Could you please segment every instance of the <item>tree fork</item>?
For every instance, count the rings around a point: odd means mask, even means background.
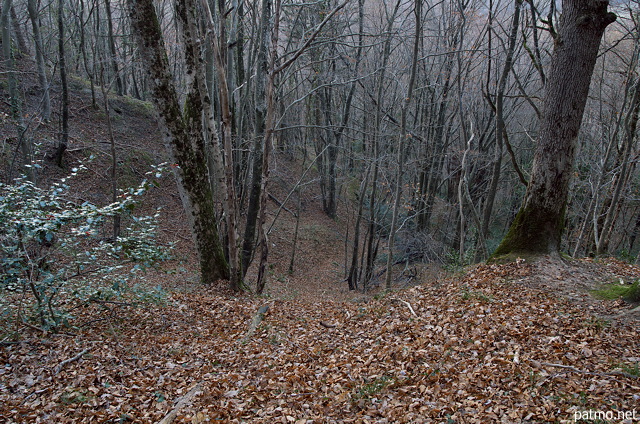
[[[184,34],[189,31],[188,22],[180,22],[187,25],[182,32],[188,76],[188,89],[183,112],[180,107],[177,93],[170,70],[159,21],[152,0],[127,0],[128,10],[141,56],[150,74],[150,82],[153,102],[163,128],[163,136],[177,165],[176,172],[181,195],[191,227],[200,260],[201,282],[211,283],[218,279],[226,279],[230,277],[229,270],[219,238],[212,190],[209,181],[204,142],[204,132],[202,115],[203,105],[207,103],[199,90],[200,76],[195,67],[199,62],[199,51],[195,45],[195,34]],[[183,8],[194,7],[193,2]]]

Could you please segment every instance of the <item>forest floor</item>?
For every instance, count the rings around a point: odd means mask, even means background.
[[[284,209],[278,216],[272,231],[267,291],[264,296],[231,293],[223,281],[205,287],[198,283],[192,244],[175,185],[169,176],[151,194],[143,210],[162,207],[161,240],[177,242],[173,259],[140,279],[140,283],[163,286],[166,301],[141,307],[93,305],[76,313],[75,327],[57,335],[18,325],[14,330],[20,337],[0,340],[0,423],[176,422],[389,423],[511,423],[584,422],[606,422],[588,418],[588,413],[611,413],[615,422],[640,423],[640,350],[637,305],[596,299],[590,292],[606,282],[639,280],[640,268],[615,259],[543,260],[499,265],[478,264],[450,274],[426,265],[397,270],[395,290],[383,294],[374,284],[370,293],[350,292],[344,280],[347,221],[325,217],[314,189],[306,190],[301,200],[300,231],[293,271],[289,272],[295,216]],[[109,147],[105,113],[92,110],[86,85],[77,80],[72,86],[72,140],[66,160],[69,167],[92,154],[96,157],[78,184],[77,199],[99,203],[109,201]],[[136,185],[151,164],[163,162],[165,154],[148,104],[114,97],[112,114],[122,186]],[[274,169],[273,196],[282,202],[302,171],[299,164],[282,157]],[[56,124],[37,123],[43,155],[55,145]],[[4,164],[14,150],[9,123],[2,122]],[[56,179],[66,173],[45,162],[44,179]],[[274,218],[279,205],[270,202],[270,216]],[[255,271],[250,268],[247,281],[253,281]]]

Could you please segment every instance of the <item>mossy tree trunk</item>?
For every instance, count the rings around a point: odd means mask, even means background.
[[[181,110],[176,89],[172,77],[160,26],[152,0],[127,0],[129,14],[140,55],[150,76],[149,81],[153,101],[157,110],[163,130],[163,135],[175,162],[178,166],[177,173],[186,198],[185,204],[192,228],[200,259],[201,281],[205,283],[211,283],[218,279],[229,279],[229,269],[218,234],[213,195],[210,184],[205,151],[205,143],[202,113],[205,107],[210,105],[208,94],[200,89],[204,84],[199,80],[205,76],[196,68],[201,63],[195,35],[188,32],[194,26],[189,22],[183,22],[193,16],[188,13],[177,13],[177,17],[183,27],[181,33],[185,53],[187,88],[187,94],[183,110]],[[192,0],[186,0],[179,11],[194,11],[196,6]]]
[[[570,178],[572,173],[577,139],[589,90],[590,81],[596,61],[599,47],[605,28],[617,19],[615,14],[608,12],[608,1],[598,0],[563,0],[562,12],[558,32],[555,36],[555,48],[546,85],[546,91],[538,141],[529,185],[522,205],[507,234],[494,254],[493,258],[511,254],[537,255],[542,254],[558,254],[563,230]]]

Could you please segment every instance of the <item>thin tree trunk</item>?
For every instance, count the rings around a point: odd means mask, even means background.
[[[114,77],[116,84],[116,90],[118,95],[124,95],[126,90],[122,77],[119,70],[117,53],[113,29],[113,24],[110,0],[105,0],[105,10],[107,18],[108,36],[108,43],[111,57],[112,68],[114,73]]]
[[[271,137],[274,129],[275,113],[274,99],[275,93],[275,78],[276,76],[275,67],[277,55],[277,44],[279,29],[281,5],[281,0],[276,0],[275,4],[274,21],[271,37],[271,50],[267,74],[267,78],[265,90],[265,100],[266,108],[265,127],[263,143],[262,171],[260,193],[260,208],[258,221],[261,230],[259,234],[259,244],[261,248],[261,254],[256,285],[258,294],[262,294],[266,283],[265,276],[269,250],[269,244],[266,212],[267,206],[267,184],[269,177],[269,163],[272,146],[272,142]]]
[[[65,35],[64,28],[64,0],[58,0],[58,41],[59,63],[60,76],[62,91],[62,102],[61,107],[62,111],[61,122],[61,134],[59,139],[57,148],[54,154],[54,160],[58,167],[62,166],[63,155],[66,150],[68,145],[69,133],[68,123],[69,119],[69,101],[64,42]]]
[[[274,12],[274,22],[271,37],[271,50],[268,69],[265,94],[266,104],[265,132],[264,134],[260,210],[258,222],[260,226],[259,241],[261,248],[261,255],[256,286],[258,295],[263,292],[265,285],[265,273],[268,257],[269,248],[268,235],[268,224],[266,219],[267,197],[266,185],[269,177],[269,163],[272,146],[271,138],[275,128],[275,79],[278,74],[287,68],[298,59],[315,39],[326,23],[348,3],[344,2],[329,13],[307,40],[288,60],[278,66],[276,64],[278,53],[278,43],[281,7],[281,0],[276,0]]]
[[[258,51],[256,74],[255,99],[256,104],[255,113],[255,123],[252,168],[252,176],[242,248],[242,265],[243,275],[247,271],[253,255],[255,238],[260,205],[263,171],[263,149],[265,125],[265,117],[267,108],[265,91],[268,66],[267,50],[272,0],[262,0],[262,13],[260,22],[260,34],[261,40]]]
[[[18,51],[17,54],[19,57],[30,52],[27,45],[15,11],[13,3],[10,8],[11,20],[17,44]]]
[[[36,0],[27,0],[27,8],[32,27],[35,47],[35,56],[39,82],[41,88],[43,93],[42,107],[41,116],[44,121],[49,121],[51,114],[51,110],[50,91],[46,73],[46,67],[44,57],[43,42],[40,28],[39,17],[37,11],[37,7]]]
[[[224,180],[221,188],[224,192],[224,209],[227,227],[229,259],[231,284],[232,289],[236,291],[243,289],[241,264],[238,252],[238,235],[237,220],[236,187],[234,171],[234,160],[231,129],[232,121],[229,99],[229,90],[227,84],[227,76],[225,71],[227,63],[226,58],[226,46],[224,26],[224,18],[220,17],[219,31],[216,36],[214,21],[206,0],[203,0],[203,8],[208,11],[207,15],[209,28],[212,32],[213,40],[215,68],[217,72],[219,88],[219,95],[221,110],[222,133],[224,150]],[[222,16],[224,11],[220,10]]]
[[[291,275],[294,271],[295,259],[296,255],[298,238],[299,232],[299,227],[302,209],[301,210],[302,196],[302,189],[297,187],[296,191],[298,196],[297,207],[296,222],[295,226],[292,250],[288,271]]]
[[[488,238],[491,218],[501,172],[503,151],[506,135],[506,127],[504,119],[504,98],[507,81],[513,65],[514,52],[515,50],[519,25],[522,2],[524,0],[515,0],[511,29],[507,54],[503,70],[498,83],[495,106],[496,132],[496,148],[490,188],[485,203],[481,231],[483,238]],[[494,31],[491,27],[488,31]],[[487,95],[488,102],[490,100]]]
[[[623,189],[626,185],[628,173],[628,169],[633,165],[630,164],[631,158],[631,151],[634,143],[640,110],[640,77],[635,80],[635,88],[630,107],[625,124],[624,149],[622,153],[621,161],[622,161],[621,169],[617,177],[615,188],[605,220],[600,233],[600,237],[597,244],[597,255],[601,255],[607,251],[609,243],[615,222],[616,211],[620,206],[620,197]]]
[[[358,207],[354,229],[354,235],[351,262],[347,279],[349,290],[358,290],[358,279],[359,275],[358,264],[360,241],[361,222],[363,217],[363,209],[365,197],[365,193],[369,183],[370,167],[368,167],[364,178],[360,186],[358,198]]]
[[[382,103],[386,74],[391,51],[392,31],[394,22],[402,1],[398,0],[395,5],[391,15],[388,18],[386,30],[387,36],[384,43],[382,61],[378,83],[376,97],[376,106],[373,138],[372,142],[373,158],[373,165],[372,186],[369,205],[369,213],[368,238],[366,242],[366,268],[362,274],[363,280],[362,288],[365,292],[369,282],[373,276],[373,271],[378,249],[377,250],[378,243],[376,240],[379,236],[376,208],[376,201],[378,184],[380,153],[380,132],[383,113],[382,108]]]
[[[84,14],[85,7],[84,0],[79,0],[80,9],[79,18],[80,45],[84,69],[89,79],[90,83],[92,99],[92,106],[97,110],[97,104],[95,92],[95,74],[94,70],[90,68],[89,61],[87,56]],[[29,2],[33,2],[36,0],[29,0]]]
[[[393,256],[395,244],[395,234],[397,230],[397,222],[401,203],[405,156],[405,141],[411,136],[407,131],[407,113],[412,99],[416,76],[419,47],[422,29],[422,0],[415,0],[414,3],[415,25],[416,25],[411,67],[411,71],[408,88],[401,109],[401,117],[399,137],[397,145],[397,170],[395,192],[395,198],[388,244],[387,271],[385,278],[385,289],[389,291],[392,287],[392,274]]]
[[[108,86],[104,78],[104,69],[102,69],[100,82],[103,99],[104,108],[107,121],[107,127],[110,141],[111,159],[111,176],[112,202],[117,203],[118,188],[117,179],[117,160],[115,143],[115,139],[111,122],[110,109],[108,95]],[[120,235],[121,229],[121,215],[117,212],[113,217],[113,234],[112,236],[114,244]]]

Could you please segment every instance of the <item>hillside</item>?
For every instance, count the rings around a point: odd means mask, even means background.
[[[172,293],[166,306],[116,310],[109,320],[97,322],[75,335],[33,335],[22,342],[3,346],[0,397],[2,422],[157,422],[175,409],[175,422],[363,422],[454,422],[458,423],[515,422],[545,423],[569,420],[582,411],[629,411],[638,410],[640,346],[637,342],[637,322],[608,320],[595,316],[593,308],[563,300],[529,285],[538,270],[531,264],[472,267],[465,275],[415,287],[362,303],[265,299],[218,294],[213,289],[188,285]],[[614,262],[605,264],[611,271],[638,274],[638,270]],[[270,306],[261,323],[252,326],[260,305]],[[95,318],[95,311],[85,311],[82,320]]]
[[[148,196],[141,210],[161,209],[161,240],[178,242],[174,259],[140,279],[141,284],[161,285],[167,295],[164,305],[94,305],[77,311],[73,327],[62,333],[44,333],[26,326],[2,332],[0,357],[0,421],[9,423],[54,422],[167,422],[355,422],[540,423],[570,420],[583,411],[640,411],[638,310],[626,302],[596,300],[589,292],[604,283],[640,279],[640,267],[615,260],[583,260],[472,266],[451,276],[417,264],[413,273],[397,283],[396,290],[388,294],[348,292],[344,278],[344,245],[348,226],[344,219],[331,220],[323,214],[316,187],[310,185],[302,199],[299,244],[293,273],[288,272],[295,217],[283,210],[274,225],[267,290],[265,297],[230,293],[223,282],[204,287],[197,284],[193,247],[174,182],[168,175]],[[108,203],[110,149],[105,112],[91,108],[90,93],[81,79],[72,84],[71,144],[65,159],[65,169],[58,169],[44,158],[56,143],[57,123],[33,123],[33,138],[41,141],[42,185],[64,175],[81,160],[90,168],[74,185],[77,200]],[[136,186],[151,165],[167,160],[149,104],[113,96],[111,102],[120,187]],[[271,188],[275,198],[284,199],[298,176],[301,165],[288,157],[278,157]],[[4,138],[3,167],[16,149],[11,120],[5,119],[1,130]],[[33,115],[38,95],[25,108]],[[269,306],[262,319],[258,311],[263,306]],[[273,218],[277,204],[270,203]]]

